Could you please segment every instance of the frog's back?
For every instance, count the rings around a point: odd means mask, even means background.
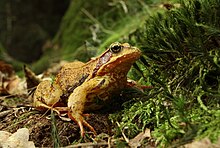
[[[77,87],[83,83],[89,76],[92,70],[90,67],[92,67],[89,63],[89,65],[79,61],[75,61],[75,62],[68,63],[63,66],[60,71],[56,77],[55,81],[61,88],[64,92],[68,91],[72,91]]]

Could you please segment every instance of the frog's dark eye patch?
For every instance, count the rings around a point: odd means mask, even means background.
[[[120,43],[116,43],[110,46],[110,51],[113,53],[117,53],[121,51],[122,47],[122,45]]]

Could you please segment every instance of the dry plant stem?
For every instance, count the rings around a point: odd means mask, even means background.
[[[4,117],[13,111],[14,110],[8,110],[0,112],[0,118]]]
[[[122,135],[126,142],[129,143],[129,140],[126,136],[122,130],[121,131]],[[116,122],[118,126],[120,126],[118,122]]]

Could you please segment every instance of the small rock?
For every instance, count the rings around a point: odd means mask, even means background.
[[[1,143],[6,141],[12,134],[6,131],[0,131],[0,146],[1,148]]]
[[[10,148],[8,147],[13,148],[35,148],[35,146],[33,142],[32,141],[28,141],[29,139],[29,130],[26,128],[20,128],[22,129],[18,129],[14,134],[7,133],[9,132],[0,131],[0,133],[3,133],[2,135],[0,134],[0,139],[2,139],[1,136],[6,140],[1,140],[0,143],[0,147],[5,148]]]

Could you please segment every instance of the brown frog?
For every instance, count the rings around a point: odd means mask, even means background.
[[[112,44],[111,44],[109,48],[102,54],[86,63],[78,62],[80,61],[65,64],[61,69],[53,81],[46,80],[41,82],[38,86],[34,94],[34,101],[33,105],[38,109],[43,110],[47,109],[51,109],[57,112],[58,114],[62,111],[68,112],[68,117],[74,121],[80,126],[81,136],[84,136],[84,130],[83,126],[86,126],[96,135],[94,128],[88,123],[84,120],[83,113],[86,111],[96,110],[99,109],[111,99],[112,94],[119,94],[123,88],[128,87],[127,76],[126,76],[133,63],[140,57],[141,53],[139,49],[131,46],[127,43],[122,44],[117,42]]]

